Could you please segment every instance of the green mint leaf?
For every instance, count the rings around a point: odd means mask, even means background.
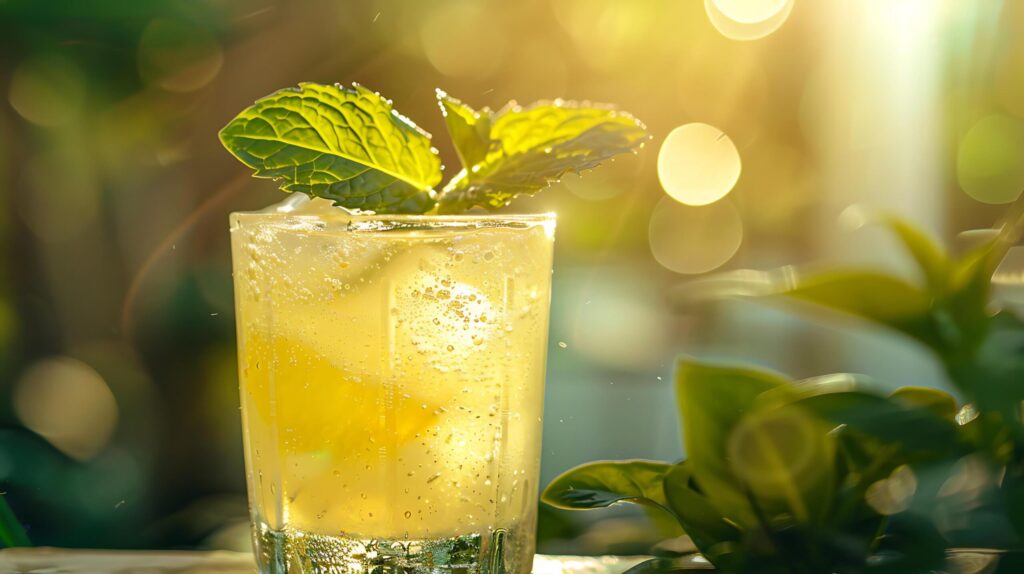
[[[283,181],[282,189],[289,192],[300,192],[332,200],[343,207],[386,213],[424,213],[435,205],[433,188],[441,181],[441,162],[430,142],[430,135],[393,110],[391,102],[356,83],[351,88],[302,82],[298,88],[280,90],[258,101],[238,115],[220,133],[221,141],[232,154],[256,171],[255,176]]]
[[[643,124],[629,114],[609,108],[556,100],[552,102],[538,102],[524,109],[513,104],[489,117],[490,126],[488,151],[484,159],[474,162],[463,159],[463,168],[445,187],[439,201],[441,213],[458,213],[477,205],[492,210],[505,206],[519,195],[532,194],[546,187],[568,172],[578,172],[595,167],[601,162],[620,154],[639,149],[649,137]],[[466,149],[472,150],[467,157],[478,158],[479,146],[465,132],[479,124],[479,119],[469,122],[473,117],[468,108],[455,106],[460,123],[454,119],[448,124],[457,123],[460,158]]]
[[[478,112],[460,101],[449,96],[441,90],[437,90],[438,102],[445,120],[447,129],[462,164],[471,167],[485,160],[491,145],[490,135],[491,123],[491,111],[486,108]]]

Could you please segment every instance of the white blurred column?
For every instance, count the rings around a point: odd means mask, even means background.
[[[888,242],[874,244],[877,237],[858,234],[856,245],[847,245],[834,226],[838,216],[846,206],[854,203],[900,213],[938,235],[942,235],[945,204],[941,163],[943,150],[942,70],[944,55],[942,21],[946,0],[830,0],[815,3],[822,50],[814,109],[810,111],[811,128],[817,137],[823,170],[822,191],[827,197],[821,219],[823,240],[830,252],[822,255],[873,259],[877,262],[890,262],[892,249],[873,249],[892,246]]]
[[[909,219],[939,238],[945,238],[946,185],[943,168],[945,127],[943,69],[945,65],[943,17],[948,0],[830,0],[815,3],[815,22],[821,52],[817,77],[812,79],[803,115],[810,138],[814,139],[821,164],[822,209],[816,220],[820,256],[832,263],[885,268],[912,278],[914,266],[891,235],[876,225],[852,232],[840,222],[849,223],[857,218],[839,217],[849,205],[857,204],[871,211],[895,212]],[[854,327],[823,328],[832,335],[823,349],[824,362],[830,369],[865,373],[888,385],[931,385],[948,388],[936,362],[916,345],[894,334]]]

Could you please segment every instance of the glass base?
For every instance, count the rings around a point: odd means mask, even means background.
[[[254,539],[259,574],[513,574],[519,571],[530,572],[530,563],[524,570],[507,561],[517,562],[509,552],[509,529],[498,529],[482,534],[475,533],[456,537],[415,540],[411,539],[362,539],[342,535],[334,536],[290,530],[274,530],[262,523],[256,527]]]

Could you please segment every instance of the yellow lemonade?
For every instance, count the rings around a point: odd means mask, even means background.
[[[425,572],[430,571],[529,572],[532,563],[554,220],[549,216],[352,216],[322,200],[294,201],[276,211],[233,214],[231,221],[241,394],[250,503],[261,570],[279,572]]]

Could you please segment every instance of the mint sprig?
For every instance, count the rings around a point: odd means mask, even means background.
[[[487,109],[478,112],[438,91],[438,97],[446,116],[447,124],[464,167],[445,187],[439,199],[441,213],[457,213],[477,205],[492,210],[505,206],[519,195],[533,194],[570,172],[578,173],[616,155],[638,149],[649,137],[642,123],[629,114],[608,107],[566,101],[538,102],[524,108],[512,103],[496,114]]]
[[[296,89],[283,89],[259,100],[236,117],[220,133],[220,140],[230,152],[255,171],[255,176],[283,181],[282,190],[290,192],[300,192],[332,200],[345,207],[387,213],[424,213],[435,206],[433,187],[440,183],[442,175],[440,158],[431,146],[430,135],[393,110],[390,101],[355,83],[352,88],[303,83]]]
[[[444,91],[437,89],[438,102],[445,120],[446,126],[460,160],[464,166],[473,166],[485,160],[491,147],[491,111],[485,108],[479,112],[474,110],[469,106],[454,98],[449,97]]]
[[[630,115],[610,107],[565,101],[539,102],[523,108],[513,102],[498,112],[474,109],[438,90],[438,101],[463,168],[438,192],[443,166],[430,141],[431,136],[394,110],[390,101],[363,87],[304,83],[297,88],[285,89],[263,98],[237,116],[220,133],[221,141],[234,156],[255,170],[255,176],[282,181],[281,189],[331,200],[342,207],[385,213],[459,213],[478,206],[493,210],[504,206],[518,196],[536,193],[568,172],[580,172],[618,154],[639,149],[649,137],[643,124]]]

